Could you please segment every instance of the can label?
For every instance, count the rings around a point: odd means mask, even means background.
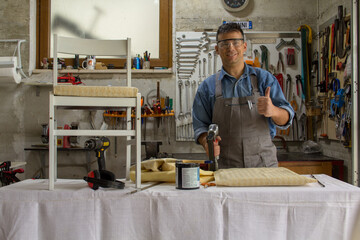
[[[182,188],[196,188],[200,186],[200,182],[199,169],[198,167],[194,168],[182,168]]]

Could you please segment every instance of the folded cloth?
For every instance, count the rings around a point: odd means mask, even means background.
[[[288,169],[281,167],[277,168],[242,168],[220,169],[214,173],[216,185],[229,186],[277,186],[300,185],[304,185],[308,183],[317,182],[317,180],[300,175]]]
[[[175,163],[182,160],[171,158],[164,158],[160,159],[154,159],[143,161],[141,164],[141,182],[170,182],[175,183],[176,179],[176,170]],[[205,171],[200,168],[200,183],[205,183],[214,180],[214,173],[211,171]],[[136,166],[134,164],[130,169],[130,179],[135,182],[135,170]],[[191,161],[190,159],[186,161]]]

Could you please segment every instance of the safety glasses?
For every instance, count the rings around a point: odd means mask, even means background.
[[[244,42],[244,38],[238,38],[234,39],[227,39],[221,40],[217,42],[219,48],[226,49],[230,47],[230,45],[233,45],[236,49],[236,47],[240,47],[242,43],[243,40]]]

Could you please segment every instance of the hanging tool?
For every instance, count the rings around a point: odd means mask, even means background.
[[[328,90],[329,78],[328,74],[329,72],[329,43],[330,31],[330,27],[326,27],[323,39],[322,57],[323,67],[323,75],[325,86],[325,92],[329,91]],[[321,87],[320,90],[321,92]]]
[[[336,37],[335,32],[335,23],[333,23],[331,27],[331,32],[330,36],[331,34],[330,50],[329,52],[331,53],[329,59],[329,68],[328,70],[330,74],[332,67],[334,67],[333,61],[335,60],[335,35]]]
[[[312,77],[312,79],[316,78],[316,85],[314,84],[311,85],[316,86],[318,86],[320,84],[319,80],[320,82],[319,75],[319,66],[318,57],[318,53],[317,51],[313,54],[312,65],[311,71]]]
[[[293,120],[293,125],[292,130],[293,136],[293,140],[298,140],[297,137],[298,139],[299,134],[298,133],[298,126],[297,117],[296,113],[298,109],[298,107],[297,103],[295,99],[295,97],[293,94],[293,99],[290,103],[295,113]],[[289,131],[290,127],[289,127],[287,132],[285,132],[287,136],[288,134],[289,136]],[[295,129],[296,131],[296,136],[297,138],[295,138]]]
[[[177,137],[179,134],[179,139],[182,139],[182,130],[183,126],[184,114],[182,110],[182,90],[183,82],[180,78],[178,81],[179,93],[179,101],[180,111],[178,115],[177,122],[176,120],[177,132]]]
[[[212,61],[212,55],[209,51],[208,56],[208,76],[212,75],[211,67]]]
[[[165,99],[165,107],[164,114],[169,114],[171,112],[170,107],[170,100],[169,96],[166,96]],[[167,131],[166,136],[167,134],[168,142],[169,146],[170,144],[170,117],[168,117],[166,118],[167,122],[166,120],[167,129],[166,129]]]
[[[260,54],[256,48],[254,51],[254,60],[253,67],[259,67],[260,69],[261,65],[261,64],[259,60],[259,56]]]
[[[310,83],[309,64],[308,57],[312,55],[308,53],[311,51],[312,35],[312,31],[309,25],[301,25],[298,29],[298,31],[301,31],[301,42],[302,46],[301,50],[302,58],[302,77],[303,83],[302,81],[304,91],[306,94],[305,96],[307,101],[310,101]]]
[[[346,101],[345,102],[345,126],[343,134],[345,140],[343,145],[346,147],[351,147],[351,114],[352,110],[351,91],[351,84],[347,82],[344,88]]]
[[[338,27],[336,33],[336,53],[339,58],[344,58],[347,52],[347,48],[344,49],[344,39],[345,29],[347,28],[346,25],[343,15],[343,6],[341,5],[339,6],[338,7]]]
[[[299,140],[298,124],[296,112],[294,115],[292,127],[293,141],[298,140]],[[295,129],[296,131],[296,136],[295,133]]]
[[[203,58],[203,79],[205,80],[207,78],[206,73],[206,62],[207,62],[206,58]]]
[[[303,86],[302,82],[301,75],[297,75],[295,76],[296,78],[296,83],[297,91],[297,95],[301,97],[303,99],[305,98],[303,90]],[[299,86],[300,84],[300,88]],[[301,89],[301,93],[300,91]]]
[[[202,61],[200,59],[199,61],[199,65],[198,63],[199,69],[199,76],[198,85],[200,85],[202,81],[201,69],[201,65]]]
[[[293,94],[292,82],[292,78],[291,78],[290,74],[287,74],[286,85],[285,84],[286,89],[285,92],[285,96],[288,101],[290,101],[290,99]]]
[[[159,115],[160,113],[161,115],[161,107],[160,100],[161,102],[160,91],[160,82],[158,79],[157,84],[157,88],[156,101],[153,106],[154,112],[154,113]],[[157,117],[156,120],[157,124],[157,128],[161,127],[160,126],[161,121],[160,117]]]
[[[214,75],[217,71],[217,59],[218,53],[217,55],[216,51],[213,51],[213,64],[214,62],[213,69],[213,73]]]
[[[210,165],[210,171],[214,171],[218,170],[218,156],[215,156],[214,148],[214,144],[217,140],[218,132],[219,132],[218,125],[216,124],[211,124],[209,127],[208,131],[207,142],[208,146],[209,160],[213,162]]]
[[[293,48],[288,48],[286,51],[287,66],[288,65],[295,65],[295,49]]]
[[[318,96],[319,102],[323,103],[322,104],[322,109],[321,114],[322,118],[321,127],[321,131],[320,136],[324,138],[328,138],[328,135],[326,134],[327,130],[327,124],[328,116],[327,111],[328,107],[327,101],[328,103],[328,99],[327,95],[323,96]]]
[[[268,50],[266,46],[264,45],[260,45],[260,48],[262,52],[261,53],[261,68],[268,70],[269,70],[268,59]]]
[[[286,128],[288,129],[283,129],[279,130],[279,134],[281,135],[285,135],[289,136],[290,131],[290,127]]]
[[[278,81],[281,88],[284,93],[284,91],[283,85],[284,81],[283,76],[280,72],[279,74],[276,74],[275,76]]]
[[[178,37],[176,40],[176,42],[180,43],[183,42],[200,42],[203,40],[200,38],[194,38],[190,39]]]
[[[330,102],[331,117],[335,117],[339,115],[340,113],[340,108],[343,107],[344,103],[344,96],[345,98],[344,91],[345,93],[344,89],[338,89],[335,96]]]
[[[190,125],[192,117],[191,112],[191,107],[190,103],[191,101],[189,91],[190,93],[190,81],[188,80],[185,81],[186,100],[186,104],[185,123],[186,121],[185,128],[185,135],[187,140],[189,140],[190,132]]]
[[[295,39],[290,40],[292,41],[285,41],[284,39],[280,39],[280,40],[279,44],[275,47],[277,51],[278,49],[278,51],[284,46],[294,46],[299,52],[301,49],[297,44],[295,40]]]
[[[282,72],[285,73],[285,70],[283,61],[283,57],[281,52],[279,52],[278,57],[277,67],[277,71],[278,73]],[[281,67],[281,71],[280,69]]]

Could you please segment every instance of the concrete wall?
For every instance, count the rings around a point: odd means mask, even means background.
[[[182,0],[180,1],[176,1],[176,21],[175,23],[177,31],[192,31],[197,30],[202,31],[205,29],[216,29],[221,24],[223,20],[227,21],[238,20],[249,20],[253,21],[253,30],[258,31],[296,31],[299,26],[303,24],[308,24],[312,27],[316,25],[317,8],[314,5],[315,1],[308,0],[302,1],[270,0],[264,0],[250,1],[248,5],[243,11],[236,13],[232,13],[225,11],[220,0],[204,1]]]
[[[243,11],[239,13],[229,13],[222,8],[221,2],[217,0],[207,1],[182,0],[174,2],[174,31],[204,31],[204,29],[217,29],[223,20],[252,20],[255,31],[296,31],[301,24],[308,24],[314,28],[318,25],[316,1],[308,0],[303,1],[269,0],[250,1],[249,6]],[[1,115],[0,122],[0,161],[10,160],[27,162],[25,178],[31,178],[39,168],[40,160],[38,152],[26,152],[22,149],[31,145],[40,143],[41,123],[47,122],[48,116],[48,92],[52,89],[48,87],[34,87],[21,84],[16,86],[0,86]],[[30,73],[35,64],[34,57],[35,21],[34,16],[35,0],[14,0],[10,1],[0,0],[0,35],[2,39],[22,38],[28,40],[21,50],[23,58],[23,63],[25,71]],[[155,123],[150,121],[147,125],[147,139],[154,139],[164,141],[159,151],[170,153],[196,153],[203,152],[201,147],[190,142],[175,142],[175,121],[171,118],[171,125],[170,144],[167,139],[166,124],[153,131]],[[133,80],[133,85],[139,88],[139,91],[145,95],[150,89],[155,89],[157,80],[160,80],[162,89],[171,98],[175,99],[175,76],[171,75],[160,78],[137,78]],[[124,158],[122,154],[124,150],[123,141],[118,138],[117,153],[115,155],[114,139],[110,138],[112,146],[107,152],[107,169],[114,171],[117,177],[124,177]],[[59,125],[68,124],[74,121],[80,121],[85,127],[90,125],[89,113],[82,112],[78,113],[67,113],[59,119]],[[85,168],[76,167],[59,168],[59,178],[82,178],[86,173]],[[70,163],[84,163],[85,153],[69,153],[61,152],[59,156],[59,164]],[[332,11],[338,3],[331,4],[324,0],[319,1],[322,11],[321,19],[328,19],[327,12]],[[101,125],[101,112],[93,112],[92,116],[95,121],[95,125]],[[0,55],[9,54],[8,46],[0,47]],[[106,79],[106,84],[114,82],[110,79]],[[41,75],[33,75],[32,78],[41,78]],[[82,144],[85,138],[80,138]],[[96,169],[96,162],[92,167]],[[94,154],[92,160],[96,159]]]

